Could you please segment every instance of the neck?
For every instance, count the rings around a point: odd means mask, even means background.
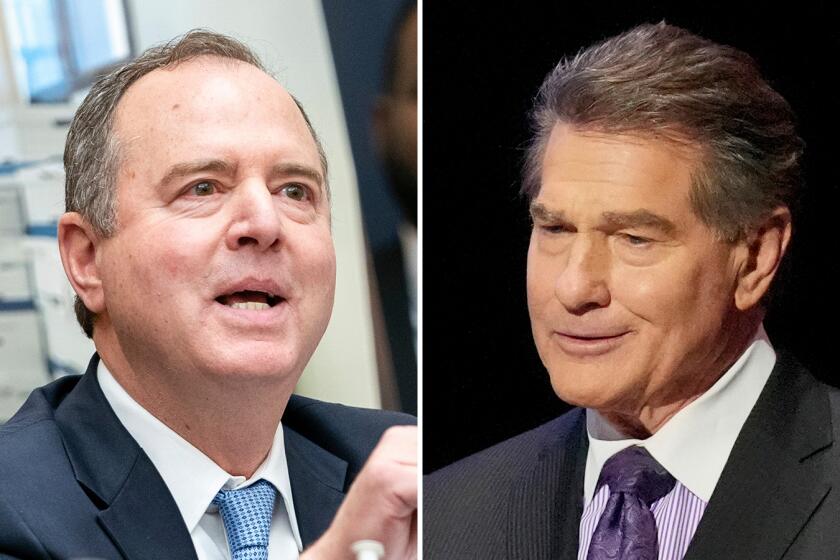
[[[110,336],[97,326],[94,339],[98,353],[115,379],[131,397],[147,411],[207,456],[229,474],[249,478],[265,460],[272,446],[275,434],[294,385],[274,380],[235,380],[215,379],[181,367],[156,364],[150,367],[127,358],[114,336]]]
[[[645,403],[630,410],[625,409],[613,410],[598,410],[599,414],[621,433],[633,439],[646,439],[658,431],[675,415],[711,388],[738,359],[748,347],[761,321],[761,314],[757,313],[743,318],[724,331],[728,338],[723,350],[709,357],[705,371],[687,379],[682,379],[667,391],[647,399]]]

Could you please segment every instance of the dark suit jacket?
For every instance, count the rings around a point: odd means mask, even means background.
[[[0,558],[44,559],[81,557],[141,560],[164,559],[183,560],[196,558],[191,538],[168,489],[148,457],[121,424],[105,399],[94,373],[99,358],[95,355],[85,376],[67,376],[33,392],[18,413],[0,429]],[[349,487],[384,430],[391,425],[413,423],[413,418],[401,414],[359,409],[292,396],[282,419],[291,484],[300,532],[305,547],[325,532]]]
[[[685,558],[689,560],[812,560],[840,558],[840,445],[834,445],[840,426],[840,392],[821,384],[793,360],[782,355],[737,439]],[[424,556],[425,560],[454,559],[576,559],[587,446],[584,410],[576,409],[555,420],[428,475],[424,483]]]

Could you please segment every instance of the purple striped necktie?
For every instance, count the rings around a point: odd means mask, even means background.
[[[671,491],[677,481],[644,448],[632,446],[612,456],[605,464],[601,472],[597,487],[607,484],[610,491],[609,499],[594,531],[586,560],[658,560],[657,528],[650,506]]]

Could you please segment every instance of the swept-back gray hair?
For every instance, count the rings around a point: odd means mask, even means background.
[[[698,150],[701,160],[694,174],[690,201],[697,215],[725,240],[736,241],[778,206],[792,206],[801,184],[800,157],[805,145],[796,132],[795,117],[787,101],[763,79],[753,58],[734,48],[713,43],[683,29],[662,22],[637,27],[585,49],[572,58],[561,60],[545,79],[536,98],[531,116],[533,135],[526,154],[521,192],[531,201],[539,194],[544,154],[550,133],[561,122],[581,131],[635,135],[686,144]]]
[[[210,56],[239,61],[252,65],[267,73],[256,54],[244,44],[230,37],[207,30],[195,29],[162,45],[149,49],[133,60],[101,78],[95,83],[75,114],[68,133],[64,154],[66,212],[79,212],[100,236],[107,237],[116,232],[116,180],[121,153],[118,139],[113,133],[113,120],[119,100],[128,88],[141,77],[155,70],[174,66],[201,56]],[[76,296],[75,308],[77,319],[88,337],[92,338],[95,316]],[[317,147],[325,181],[327,176],[327,159],[321,143],[301,104],[293,97],[304,118]]]

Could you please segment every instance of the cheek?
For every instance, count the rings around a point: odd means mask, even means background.
[[[323,292],[326,296],[324,299],[329,302],[329,307],[332,307],[335,292],[336,276],[336,263],[334,253],[330,252],[328,256],[326,254],[319,267],[316,279],[323,284]]]
[[[295,282],[301,289],[297,303],[302,314],[301,319],[314,330],[307,329],[312,334],[318,333],[317,337],[313,338],[313,345],[317,343],[327,326],[331,317],[335,299],[336,265],[335,254],[331,239],[328,237],[317,242],[313,239],[298,248],[302,251],[290,264]]]
[[[302,285],[316,288],[318,292],[330,294],[334,293],[336,272],[336,260],[335,251],[331,236],[328,232],[315,235],[310,232],[302,232],[298,238],[301,242],[295,247],[296,255],[291,272],[298,277]]]
[[[529,250],[527,265],[527,276],[526,280],[528,305],[532,321],[539,321],[554,297],[554,283],[555,273],[550,260],[539,256],[532,240]]]
[[[618,270],[618,279],[612,283],[611,295],[613,300],[618,302],[629,311],[635,315],[652,322],[659,323],[663,318],[667,320],[678,317],[680,309],[686,307],[686,295],[691,295],[692,289],[685,283],[692,281],[687,278],[678,278],[671,274],[665,274],[649,269],[633,269],[629,270]]]
[[[726,307],[727,295],[726,268],[715,266],[715,260],[694,258],[690,261],[672,262],[658,270],[649,269],[625,269],[617,273],[618,281],[613,282],[612,297],[634,315],[646,321],[664,336],[674,337],[681,334],[691,337],[698,336],[718,323]]]
[[[135,285],[135,289],[144,289],[160,297],[176,297],[185,289],[193,290],[208,273],[208,263],[211,263],[214,244],[206,243],[211,236],[206,228],[179,229],[160,227],[146,228],[148,234],[139,236],[133,233],[137,239],[143,239],[142,243],[135,243],[124,249],[132,277],[129,281]]]

